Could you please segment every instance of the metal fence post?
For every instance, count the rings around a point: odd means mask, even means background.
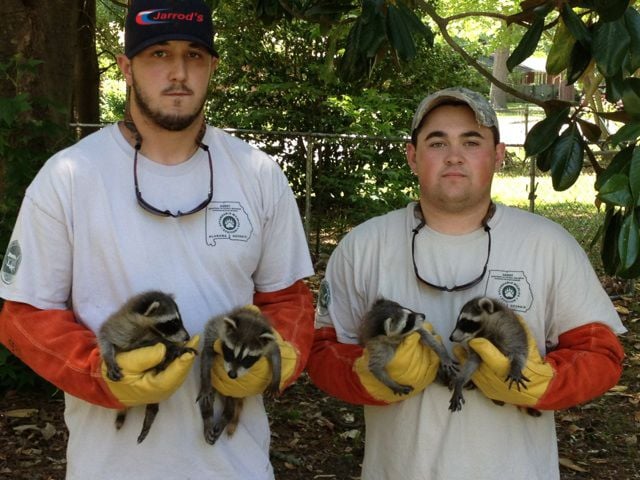
[[[308,239],[310,234],[311,204],[312,177],[313,163],[315,145],[313,136],[310,135],[306,136],[307,144],[307,150],[305,182],[305,207],[304,224],[305,232]]]

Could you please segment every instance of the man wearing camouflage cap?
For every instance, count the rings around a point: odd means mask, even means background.
[[[562,227],[548,220],[527,212],[495,203],[491,197],[492,178],[503,162],[506,146],[500,142],[497,115],[482,95],[464,88],[450,88],[428,95],[418,106],[411,125],[411,141],[407,146],[407,162],[419,181],[420,198],[406,207],[372,219],[353,229],[339,244],[329,260],[316,311],[316,333],[307,370],[317,386],[340,399],[365,406],[366,437],[362,476],[363,480],[422,479],[559,479],[558,455],[553,411],[577,405],[601,394],[618,382],[624,353],[616,336],[625,330],[580,246]],[[466,401],[460,411],[449,411],[451,392],[445,382],[435,381],[440,359],[429,347],[421,344],[416,331],[405,338],[386,368],[396,382],[410,387],[408,394],[395,394],[368,371],[369,350],[357,344],[362,319],[377,299],[385,297],[426,316],[427,328],[440,335],[446,348],[463,364],[467,355],[449,340],[462,306],[474,297],[487,296],[507,306],[518,315],[527,331],[528,346],[524,388],[505,382],[510,361],[485,339],[470,340],[469,346],[484,360],[472,379],[478,388],[463,393]],[[537,417],[515,407],[528,407]]]

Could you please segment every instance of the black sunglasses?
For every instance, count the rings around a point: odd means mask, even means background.
[[[211,154],[208,146],[200,142],[199,147],[206,151],[208,156],[209,169],[210,173],[209,187],[209,191],[206,199],[191,210],[184,212],[179,211],[175,214],[169,210],[161,210],[153,206],[146,201],[144,199],[139,188],[137,173],[137,167],[138,153],[141,147],[141,143],[136,141],[134,159],[134,179],[135,191],[138,204],[145,210],[152,214],[160,216],[168,217],[168,216],[176,218],[193,214],[203,209],[211,202],[213,195],[213,171]]]
[[[413,234],[412,239],[412,258],[415,275],[419,281],[428,286],[437,290],[447,292],[454,292],[468,289],[478,284],[484,277],[487,271],[491,250],[491,229],[488,225],[488,221],[493,215],[495,211],[495,204],[492,202],[486,215],[482,222],[482,226],[488,237],[488,241],[487,256],[482,271],[478,277],[468,282],[461,285],[455,285],[451,287],[434,284],[424,279],[419,273],[415,258],[415,243],[416,237],[420,230],[425,226],[426,222],[419,208],[419,203],[416,207],[416,214],[421,220],[418,226],[412,230]]]

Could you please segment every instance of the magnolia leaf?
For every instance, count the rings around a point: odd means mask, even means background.
[[[603,183],[598,192],[597,197],[608,204],[622,207],[631,205],[633,201],[629,186],[629,179],[626,174],[616,173]]]
[[[428,45],[432,47],[434,40],[434,35],[432,30],[425,24],[422,21],[418,16],[403,3],[397,3],[396,6],[401,16],[403,17],[406,24],[412,31],[422,36],[426,40]]]
[[[603,118],[609,120],[621,123],[627,123],[632,121],[631,116],[626,112],[622,110],[611,112],[596,112],[598,116]]]
[[[633,8],[628,8],[624,15],[624,19],[630,38],[629,53],[628,57],[629,65],[629,71],[634,72],[640,68],[640,14]]]
[[[613,175],[620,173],[627,175],[632,157],[635,148],[631,146],[619,151],[613,158],[606,169],[597,176],[594,187],[599,191],[604,183],[608,181]]]
[[[634,200],[634,205],[640,205],[640,147],[635,147],[633,152],[629,167],[629,180],[630,190]]]
[[[613,146],[630,141],[635,142],[640,135],[640,122],[632,122],[622,126],[618,131],[609,138],[609,140]]]
[[[573,185],[578,179],[583,166],[584,152],[584,141],[576,125],[577,124],[573,124],[562,133],[551,149],[551,169],[552,183],[555,190],[560,191],[564,191]]]
[[[571,51],[569,66],[567,70],[567,85],[571,85],[581,78],[591,63],[592,59],[592,55],[589,48],[584,47],[580,42],[575,42]]]
[[[359,52],[366,52],[366,57],[374,57],[382,44],[386,39],[385,17],[380,12],[378,8],[363,8],[363,12],[361,17],[362,27],[359,31],[358,48]]]
[[[589,48],[591,41],[591,34],[586,26],[578,15],[573,10],[568,3],[562,5],[561,13],[561,17],[572,36],[575,40],[581,43],[584,47]]]
[[[605,22],[609,22],[617,20],[623,16],[629,5],[630,0],[593,0],[593,7],[599,15],[601,21]]]
[[[602,131],[598,125],[578,117],[577,121],[580,127],[580,129],[585,138],[590,142],[593,143],[597,142],[600,138]]]
[[[548,148],[548,149],[540,153],[536,157],[536,165],[538,169],[542,172],[548,172],[551,167],[551,154],[552,148]]]
[[[547,0],[524,0],[519,2],[521,11],[517,13],[508,16],[506,20],[506,25],[509,26],[513,24],[531,23],[534,19],[539,17],[541,13],[543,13],[548,10],[548,4],[552,3]],[[550,5],[552,9],[554,5]]]
[[[403,16],[396,7],[390,4],[387,9],[386,26],[390,43],[397,53],[401,60],[408,61],[414,58],[417,54],[417,50],[409,28]]]
[[[618,20],[604,23],[597,25],[594,31],[592,45],[592,54],[599,69],[603,74],[607,78],[611,77],[622,70],[622,66],[630,44],[630,36],[626,29],[623,18]]]
[[[576,464],[570,459],[564,457],[560,457],[559,460],[559,464],[564,467],[568,468],[574,471],[584,473],[584,472],[588,473],[588,470],[585,469],[581,467]]]
[[[28,418],[36,415],[39,410],[35,408],[23,408],[19,409],[9,410],[1,412],[5,416],[13,418]]]
[[[524,60],[533,54],[537,46],[544,28],[544,17],[538,17],[528,29],[525,33],[516,47],[507,60],[506,64],[509,71],[511,71]]]
[[[556,111],[534,125],[527,135],[524,144],[526,156],[534,156],[548,149],[558,136],[560,128],[567,120],[570,109],[566,107]]]
[[[640,117],[640,79],[631,77],[625,79],[623,82],[623,90],[622,101],[626,112],[635,117]]]
[[[640,248],[640,233],[637,218],[633,210],[623,221],[618,238],[618,248],[620,260],[620,271],[624,272],[632,268],[638,259]]]
[[[573,46],[576,40],[567,29],[563,21],[560,18],[554,34],[553,41],[546,59],[546,72],[550,75],[558,75],[568,67]]]
[[[603,228],[604,233],[600,255],[606,275],[615,275],[619,261],[617,241],[622,223],[622,212],[613,208],[609,208],[606,212]]]
[[[605,79],[606,83],[606,89],[605,96],[607,100],[612,103],[617,103],[622,97],[624,89],[623,72],[619,71],[614,75],[610,77]]]

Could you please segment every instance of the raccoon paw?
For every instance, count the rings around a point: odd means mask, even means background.
[[[114,381],[118,381],[122,379],[123,376],[121,368],[117,365],[107,365],[107,376],[110,380]]]
[[[202,388],[198,394],[196,401],[200,406],[202,408],[208,409],[213,409],[215,394],[212,388]]]
[[[519,392],[522,388],[527,389],[526,381],[527,382],[531,381],[527,377],[520,373],[516,374],[510,373],[507,377],[506,381],[508,382],[508,388],[511,389],[514,383]]]
[[[139,444],[143,442],[149,432],[149,427],[151,426],[147,427],[145,427],[147,426],[143,427],[138,437],[137,438],[137,443]]]
[[[179,356],[181,356],[186,353],[192,353],[197,356],[198,355],[198,351],[196,349],[189,347],[183,347],[180,349],[180,353]]]
[[[450,385],[459,372],[458,364],[452,361],[453,362],[442,362],[438,368],[437,377],[437,381],[441,384],[446,386],[450,386]]]
[[[271,385],[267,387],[268,388],[264,391],[264,395],[269,398],[274,398],[280,395],[279,385]]]
[[[213,418],[206,418],[208,419],[203,419],[204,423],[203,431],[205,440],[209,445],[214,445],[217,440],[220,436],[224,428],[225,427],[219,428],[219,425],[213,423]]]
[[[115,426],[117,430],[120,430],[124,423],[126,418],[126,410],[120,410],[122,411],[118,411],[117,416],[116,414]]]
[[[449,409],[449,410],[453,412],[462,410],[462,406],[465,402],[464,398],[462,394],[457,392],[452,395],[452,396],[450,400]]]
[[[529,415],[536,418],[540,417],[542,414],[542,412],[541,411],[531,407],[519,407],[517,408],[522,409]]]
[[[399,395],[406,395],[412,392],[414,388],[410,385],[406,385],[398,384],[399,385],[390,387],[394,394]]]

